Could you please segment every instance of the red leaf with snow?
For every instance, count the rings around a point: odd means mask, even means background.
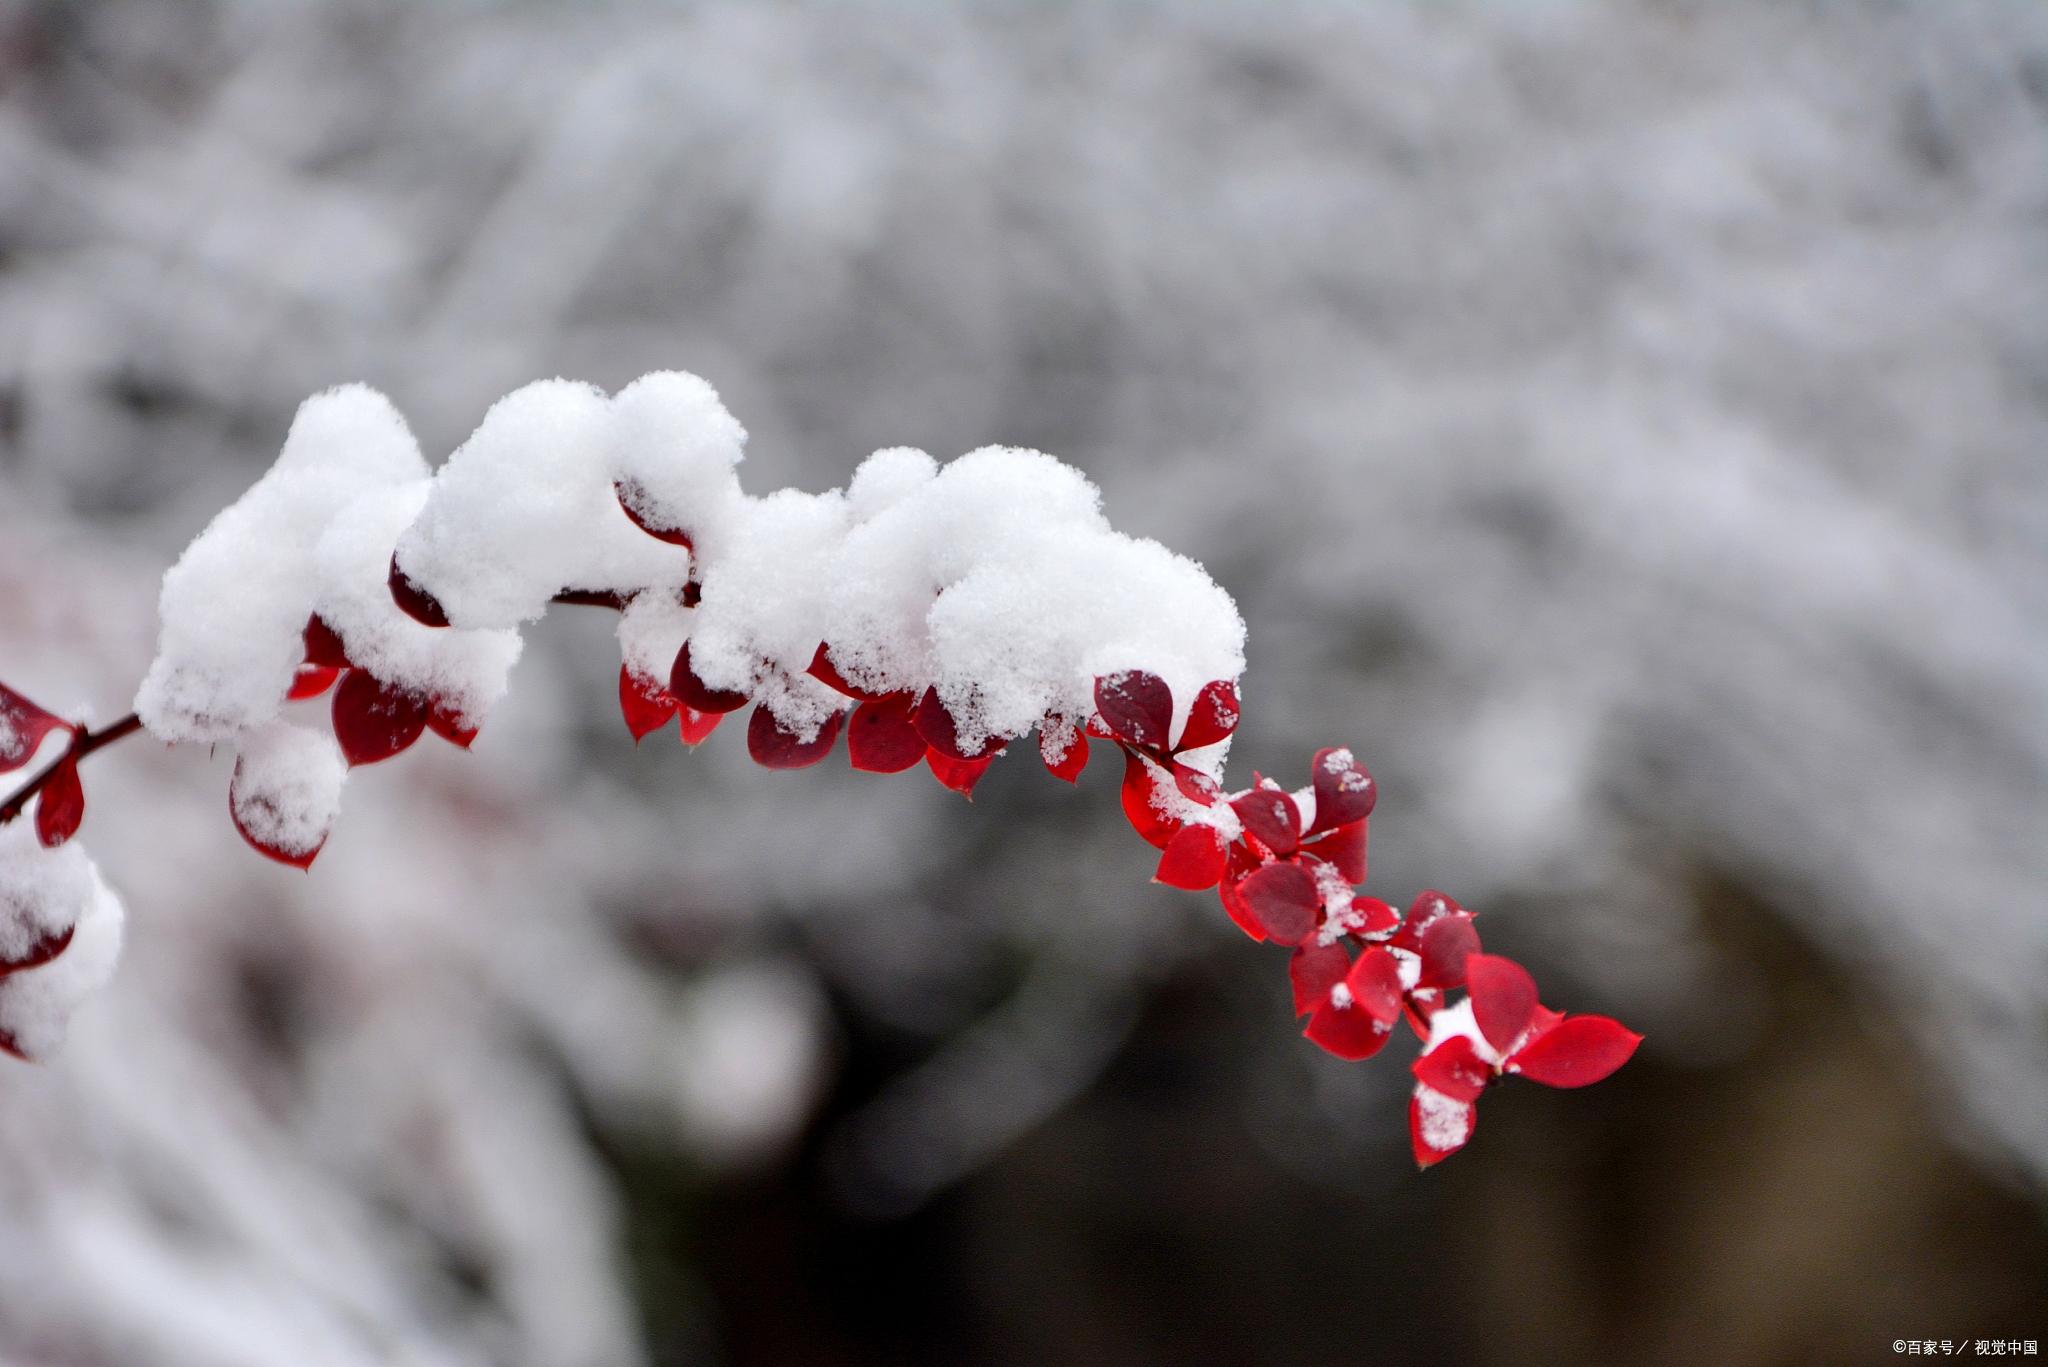
[[[1070,784],[1077,782],[1089,760],[1089,741],[1081,727],[1071,727],[1064,750],[1055,753],[1052,747],[1054,739],[1065,729],[1055,725],[1050,728],[1041,724],[1039,743],[1041,760],[1052,775]]]
[[[749,719],[747,741],[749,755],[757,764],[773,769],[797,769],[811,766],[823,760],[832,750],[846,716],[838,711],[830,715],[811,738],[806,739],[786,728],[764,702],[756,706]]]
[[[1262,943],[1269,938],[1238,890],[1240,879],[1227,875],[1219,885],[1219,898],[1229,918],[1254,941]]]
[[[614,481],[615,495],[622,509],[637,528],[658,540],[687,549],[694,549],[689,534],[680,529],[656,526],[643,511],[648,501],[644,488],[635,481]]]
[[[399,754],[416,742],[426,728],[429,708],[423,699],[412,693],[387,686],[364,670],[349,670],[333,693],[332,720],[337,740],[349,765],[357,766],[380,762]]]
[[[928,751],[925,757],[927,765],[934,776],[943,786],[971,800],[972,791],[1001,751],[994,752],[977,759],[967,760],[955,760],[933,749]]]
[[[1183,823],[1166,815],[1166,807],[1172,800],[1173,789],[1168,786],[1163,771],[1151,762],[1136,754],[1126,753],[1125,772],[1120,794],[1121,803],[1128,820],[1139,835],[1156,848],[1164,850]]]
[[[301,664],[296,669],[293,681],[288,690],[287,699],[293,701],[305,700],[319,696],[327,691],[343,672],[337,667],[312,664]]]
[[[11,960],[0,960],[0,979],[6,978],[9,974],[36,968],[53,960],[64,952],[73,940],[76,928],[75,924],[55,933],[42,935],[18,958]]]
[[[976,760],[991,755],[1000,743],[994,738],[986,737],[978,748],[970,752],[960,744],[956,719],[940,699],[937,689],[929,687],[918,700],[913,716],[915,727],[932,750],[949,759],[960,761]]]
[[[686,706],[680,706],[679,711],[681,738],[684,744],[694,747],[709,737],[728,713],[702,711]]]
[[[847,681],[830,660],[827,646],[821,642],[806,670],[809,675],[844,695],[862,702],[871,702],[879,700],[887,695],[861,688]]]
[[[1298,809],[1290,795],[1275,789],[1255,788],[1231,800],[1230,805],[1247,831],[1276,854],[1282,856],[1291,855],[1297,847],[1301,822]]]
[[[1306,869],[1292,862],[1275,862],[1256,870],[1239,884],[1238,891],[1269,938],[1282,945],[1298,945],[1314,932],[1321,901],[1315,880]]]
[[[1196,697],[1176,749],[1185,750],[1200,748],[1220,741],[1233,733],[1240,719],[1240,705],[1235,684],[1227,680],[1214,680],[1204,685]]]
[[[1375,946],[1366,950],[1348,972],[1345,982],[1356,1008],[1365,1012],[1386,1028],[1390,1028],[1402,1013],[1403,995],[1398,964],[1393,955],[1384,947]]]
[[[1367,877],[1368,822],[1361,819],[1330,830],[1301,846],[1304,852],[1312,853],[1335,866],[1347,882],[1354,884],[1363,883]]]
[[[1480,1056],[1470,1039],[1462,1035],[1452,1035],[1416,1059],[1410,1069],[1419,1082],[1457,1101],[1473,1102],[1481,1095],[1493,1076],[1493,1067]]]
[[[69,730],[71,725],[0,683],[0,773],[10,772],[27,764],[44,739],[53,730]]]
[[[1322,1004],[1337,983],[1344,981],[1351,965],[1350,956],[1342,944],[1305,943],[1295,949],[1289,959],[1289,972],[1296,1014],[1301,1017],[1310,1014]]]
[[[228,794],[228,807],[232,823],[245,842],[261,854],[277,862],[307,871],[324,847],[326,834],[311,849],[293,852],[263,840],[253,833],[242,819],[237,793],[242,780],[242,764],[238,758],[232,777]]]
[[[705,683],[695,671],[691,662],[691,644],[686,640],[679,650],[673,665],[669,682],[669,691],[682,705],[700,712],[722,714],[734,712],[746,704],[749,695],[736,690],[716,689]]]
[[[1188,799],[1202,806],[1213,806],[1221,795],[1220,786],[1208,775],[1189,766],[1174,761],[1170,763],[1170,770],[1176,787]]]
[[[1094,696],[1099,715],[1113,735],[1131,744],[1164,751],[1168,743],[1174,703],[1169,687],[1159,676],[1145,671],[1133,670],[1096,678]]]
[[[1432,922],[1422,934],[1419,949],[1421,968],[1418,986],[1425,988],[1456,988],[1466,981],[1466,958],[1480,949],[1480,941],[1470,915],[1460,912],[1446,914]]]
[[[1352,915],[1362,922],[1353,933],[1365,936],[1380,935],[1394,929],[1400,922],[1399,916],[1389,904],[1380,899],[1361,895],[1352,897],[1351,906]]]
[[[1358,1061],[1371,1057],[1382,1049],[1390,1037],[1389,1027],[1355,1005],[1340,1006],[1334,995],[1316,1008],[1303,1032],[1308,1039],[1340,1059]]]
[[[1527,1045],[1509,1061],[1509,1069],[1537,1082],[1557,1088],[1575,1088],[1600,1082],[1621,1067],[1633,1054],[1642,1037],[1608,1017],[1593,1015],[1569,1016]]]
[[[619,676],[619,698],[622,716],[636,743],[661,727],[676,714],[680,705],[677,699],[656,681],[635,674],[629,666],[622,664]]]
[[[56,847],[70,839],[81,825],[85,810],[85,798],[75,757],[67,753],[55,766],[37,796],[36,827],[38,838],[44,847]]]
[[[467,751],[480,733],[477,727],[452,708],[436,700],[429,709],[427,721],[428,728],[444,740]]]
[[[853,768],[866,772],[885,774],[899,773],[915,766],[927,753],[927,743],[914,726],[912,700],[908,693],[900,693],[862,703],[853,712],[847,725],[850,762]]]
[[[1310,833],[1331,829],[1361,820],[1370,815],[1376,803],[1376,786],[1364,767],[1358,763],[1350,750],[1342,748],[1328,748],[1318,751],[1312,762],[1312,785],[1317,807]]]
[[[1211,825],[1191,824],[1182,828],[1168,843],[1155,875],[1155,882],[1191,891],[1205,890],[1218,884],[1224,873],[1227,856],[1225,843],[1220,833]]]
[[[312,615],[302,633],[305,650],[305,663],[339,669],[353,667],[340,636],[317,613]]]
[[[1453,899],[1439,892],[1427,890],[1417,896],[1412,903],[1399,929],[1389,942],[1391,946],[1419,953],[1423,933],[1442,916],[1453,913],[1463,913],[1464,909]]]
[[[1455,1152],[1469,1142],[1476,1126],[1476,1105],[1446,1095],[1429,1086],[1419,1085],[1411,1097],[1410,1112],[1411,1147],[1419,1167],[1426,1169]]]
[[[1529,1025],[1537,1004],[1537,990],[1533,978],[1522,966],[1501,956],[1473,952],[1465,961],[1465,969],[1476,1022],[1482,1034],[1495,1051],[1504,1054],[1513,1049]]]
[[[389,565],[388,584],[392,598],[399,608],[415,621],[432,628],[444,628],[450,625],[449,619],[442,604],[401,570],[395,551]]]

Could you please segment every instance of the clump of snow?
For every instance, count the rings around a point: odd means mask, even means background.
[[[647,591],[634,596],[622,612],[617,632],[624,664],[638,677],[666,686],[669,680],[674,660],[690,634],[695,615],[694,610],[684,607],[678,595],[660,591]]]
[[[1462,1037],[1470,1042],[1479,1058],[1496,1066],[1501,1062],[1501,1055],[1486,1039],[1477,1024],[1472,1002],[1469,996],[1438,1010],[1432,1015],[1430,1033],[1423,1050],[1424,1054],[1432,1052],[1453,1037]]]
[[[21,960],[40,942],[62,934],[78,921],[93,896],[91,863],[75,841],[46,849],[37,838],[29,821],[19,820],[0,826],[0,962]]]
[[[611,478],[649,526],[683,530],[697,546],[717,552],[742,496],[734,468],[742,459],[746,433],[724,406],[712,386],[694,374],[656,371],[633,382],[612,398]]]
[[[278,720],[251,733],[241,740],[230,795],[235,820],[253,841],[287,856],[308,856],[321,846],[337,817],[348,765],[333,736]]]
[[[1457,1149],[1470,1139],[1476,1119],[1476,1108],[1469,1103],[1460,1101],[1426,1085],[1418,1084],[1414,1092],[1421,1139],[1426,1146],[1441,1153]]]
[[[301,634],[319,591],[314,546],[338,510],[365,492],[424,476],[426,467],[405,421],[381,393],[355,384],[316,395],[300,406],[277,462],[248,492],[213,519],[165,576],[161,593],[159,648],[137,696],[135,708],[150,731],[165,741],[212,743],[276,717],[302,655]]]
[[[71,1016],[79,1004],[112,976],[122,941],[124,917],[123,905],[83,854],[84,895],[78,909],[73,938],[63,953],[39,967],[18,971],[0,980],[0,1034],[24,1057],[37,1060],[49,1057],[63,1041]]]

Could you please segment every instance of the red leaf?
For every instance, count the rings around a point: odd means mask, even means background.
[[[1298,808],[1290,796],[1276,789],[1255,788],[1231,800],[1230,805],[1248,832],[1276,854],[1284,857],[1294,852],[1299,840],[1300,820]]]
[[[1328,831],[1301,847],[1304,852],[1312,853],[1334,865],[1348,883],[1359,884],[1366,880],[1368,867],[1367,858],[1368,823],[1361,819]]]
[[[310,699],[326,692],[341,674],[341,669],[331,666],[312,664],[302,664],[296,668],[294,679],[288,691],[288,700],[295,701]]]
[[[1165,810],[1173,790],[1167,786],[1162,771],[1153,763],[1136,754],[1126,752],[1125,773],[1120,793],[1121,803],[1128,820],[1140,836],[1157,848],[1164,850],[1184,823],[1167,815]]]
[[[690,660],[691,645],[685,640],[673,663],[668,691],[683,705],[699,712],[724,714],[738,710],[748,702],[748,694],[739,691],[712,688],[696,674]]]
[[[447,742],[465,750],[470,748],[479,733],[478,728],[464,719],[461,714],[437,701],[431,705],[427,720],[428,728]]]
[[[85,798],[75,757],[67,753],[57,764],[38,794],[36,810],[36,829],[39,840],[46,847],[56,847],[70,839],[81,825],[85,809]]]
[[[1371,1016],[1385,1028],[1390,1028],[1402,1013],[1403,995],[1398,964],[1393,955],[1383,947],[1375,946],[1366,950],[1348,972],[1345,983],[1356,1008]]]
[[[288,852],[255,836],[244,823],[240,814],[236,796],[242,773],[241,763],[238,759],[231,781],[228,796],[228,807],[232,823],[245,842],[262,855],[280,863],[306,871],[324,847],[325,836],[309,850],[295,853]]]
[[[1254,941],[1264,943],[1268,937],[1239,890],[1240,879],[1227,875],[1218,888],[1220,900],[1229,918]]]
[[[676,714],[680,705],[677,699],[657,682],[634,674],[629,666],[622,664],[619,676],[619,697],[622,716],[636,743],[661,727]]]
[[[1376,788],[1370,776],[1348,749],[1327,748],[1318,751],[1312,763],[1312,783],[1317,806],[1310,833],[1336,828],[1368,817],[1376,804]]]
[[[911,696],[905,692],[861,703],[853,712],[847,727],[850,759],[853,769],[880,774],[892,774],[910,769],[926,756],[928,745],[913,725]]]
[[[1388,942],[1391,946],[1419,953],[1422,935],[1440,916],[1465,910],[1454,900],[1439,892],[1427,890],[1417,896],[1412,903],[1398,931]]]
[[[1464,962],[1476,1022],[1483,1036],[1497,1052],[1505,1054],[1514,1048],[1528,1027],[1537,1004],[1537,989],[1532,977],[1522,966],[1504,957],[1474,952]]]
[[[64,952],[72,941],[76,928],[75,924],[53,934],[44,934],[31,944],[20,958],[12,960],[0,960],[0,980],[12,973],[36,968],[54,959]]]
[[[747,738],[749,755],[760,765],[773,769],[797,769],[811,766],[823,760],[832,750],[845,719],[845,713],[836,712],[830,715],[811,739],[805,740],[785,728],[764,702],[756,706],[749,720]]]
[[[1292,862],[1277,862],[1263,866],[1239,883],[1238,891],[1270,939],[1282,945],[1299,945],[1316,929],[1316,915],[1321,903],[1315,880],[1306,869]]]
[[[1221,795],[1220,785],[1206,774],[1189,766],[1174,761],[1170,763],[1170,771],[1176,786],[1184,796],[1202,806],[1213,806]]]
[[[1612,1074],[1632,1056],[1642,1037],[1610,1018],[1596,1015],[1569,1016],[1525,1047],[1509,1063],[1509,1070],[1551,1087],[1574,1088],[1599,1082]]]
[[[42,742],[52,730],[69,730],[71,725],[0,683],[0,773],[10,772],[28,763]]]
[[[1468,1144],[1476,1125],[1476,1108],[1472,1103],[1460,1101],[1426,1086],[1418,1086],[1411,1099],[1410,1112],[1411,1146],[1418,1165],[1426,1169]]]
[[[683,705],[679,709],[681,740],[688,746],[695,747],[708,738],[728,713],[704,712]]]
[[[972,791],[1001,750],[973,760],[955,760],[932,749],[925,756],[928,767],[942,785],[970,799]]]
[[[1224,873],[1227,855],[1225,843],[1220,833],[1212,826],[1191,824],[1182,828],[1167,845],[1155,875],[1155,881],[1170,886],[1193,891],[1205,890],[1218,884]]]
[[[1296,1016],[1308,1015],[1325,1001],[1332,987],[1344,980],[1351,966],[1350,955],[1341,943],[1305,943],[1294,950],[1288,963]]]
[[[1040,756],[1048,771],[1055,777],[1072,784],[1077,782],[1089,760],[1089,742],[1081,727],[1073,727],[1064,751],[1055,757],[1050,750],[1050,737],[1058,734],[1060,730],[1056,723],[1050,731],[1043,723],[1040,729]]]
[[[428,708],[424,700],[409,692],[389,687],[365,671],[354,668],[343,677],[333,695],[332,718],[336,736],[347,762],[354,767],[382,761],[401,753],[419,739],[427,724]]]
[[[1161,750],[1167,746],[1173,711],[1173,699],[1168,685],[1156,675],[1145,671],[1134,670],[1097,678],[1094,685],[1094,696],[1099,715],[1113,734],[1131,744]]]
[[[390,564],[388,583],[393,600],[402,611],[423,625],[434,628],[444,628],[450,625],[445,609],[436,599],[401,570],[394,551]]]
[[[316,613],[311,616],[302,634],[305,647],[305,663],[340,669],[353,667],[340,636]]]
[[[918,701],[913,716],[915,727],[932,749],[947,758],[957,761],[975,760],[991,754],[1001,744],[994,737],[985,737],[980,747],[970,753],[959,743],[956,720],[941,701],[936,688],[927,688]]]
[[[1417,986],[1425,988],[1455,988],[1466,982],[1466,963],[1468,956],[1479,951],[1480,941],[1469,914],[1458,912],[1437,918],[1422,934],[1419,951],[1421,970]]]
[[[1353,916],[1363,922],[1353,933],[1364,936],[1378,935],[1394,929],[1400,922],[1399,916],[1390,905],[1381,899],[1364,896],[1355,896],[1350,904]]]
[[[1189,750],[1213,744],[1231,735],[1240,721],[1240,706],[1235,684],[1227,680],[1214,680],[1204,685],[1196,697],[1176,749]]]
[[[1365,1060],[1380,1051],[1391,1036],[1389,1027],[1355,1005],[1339,1007],[1335,994],[1315,1009],[1303,1033],[1307,1038],[1338,1058],[1353,1061]]]
[[[875,702],[888,695],[861,688],[847,681],[830,660],[827,646],[821,642],[805,672],[809,675],[844,695],[862,702]]]
[[[615,496],[628,517],[640,530],[661,541],[693,550],[690,536],[680,529],[659,527],[651,523],[641,510],[646,500],[645,490],[635,481],[615,481],[614,486]]]
[[[1464,1035],[1452,1035],[1416,1059],[1411,1069],[1417,1080],[1450,1098],[1463,1102],[1475,1101],[1482,1093],[1493,1076],[1493,1067],[1480,1057],[1471,1041]]]

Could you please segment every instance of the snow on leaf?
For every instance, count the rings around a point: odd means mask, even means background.
[[[1297,947],[1289,958],[1289,973],[1296,1015],[1309,1015],[1323,1003],[1334,986],[1343,981],[1351,966],[1350,955],[1341,944],[1309,942]]]
[[[649,502],[645,489],[636,481],[622,480],[614,482],[614,492],[620,506],[634,525],[642,531],[660,541],[688,549],[694,549],[689,534],[681,529],[656,525],[642,510]]]
[[[1369,774],[1347,748],[1327,748],[1317,752],[1311,767],[1316,809],[1310,833],[1336,828],[1368,817],[1376,804],[1376,788]]]
[[[1307,1038],[1336,1057],[1349,1061],[1359,1061],[1373,1056],[1383,1048],[1390,1036],[1390,1027],[1353,1001],[1346,985],[1340,983],[1313,1013],[1303,1033]]]
[[[350,670],[342,679],[333,694],[332,715],[335,736],[349,765],[356,766],[380,762],[403,752],[419,739],[427,726],[429,707],[423,699],[410,692],[389,687],[364,670]]]
[[[627,727],[636,742],[665,725],[670,718],[676,715],[680,705],[677,699],[656,681],[635,675],[629,666],[622,664],[619,676],[619,697],[622,716]]]
[[[1291,797],[1277,789],[1255,788],[1231,800],[1230,805],[1248,832],[1279,856],[1291,855],[1297,847],[1300,829],[1299,813]]]
[[[1478,1054],[1470,1039],[1462,1035],[1452,1035],[1416,1059],[1410,1069],[1418,1081],[1456,1101],[1471,1102],[1480,1096],[1493,1076],[1492,1066]]]
[[[1201,748],[1225,739],[1233,733],[1240,719],[1240,705],[1235,684],[1227,680],[1213,680],[1204,685],[1196,697],[1176,749],[1185,750]]]
[[[1069,720],[1048,716],[1040,725],[1039,747],[1041,759],[1050,774],[1070,784],[1075,784],[1089,761],[1089,741],[1084,731]]]
[[[1469,1142],[1476,1126],[1476,1108],[1472,1103],[1458,1100],[1426,1085],[1418,1085],[1411,1098],[1410,1123],[1412,1151],[1419,1167],[1427,1168],[1447,1157]]]
[[[861,703],[852,713],[847,724],[849,755],[853,769],[880,774],[892,774],[910,769],[926,756],[928,745],[913,724],[911,694],[899,693]]]
[[[770,769],[797,769],[811,766],[823,760],[832,750],[845,719],[843,712],[832,712],[809,740],[786,728],[764,702],[757,705],[749,718],[747,741],[749,755],[759,764]]]
[[[1298,945],[1314,932],[1321,899],[1314,878],[1306,869],[1292,862],[1275,862],[1264,866],[1247,877],[1238,886],[1239,893],[1270,939],[1282,945]]]
[[[728,713],[705,712],[683,705],[679,710],[681,739],[684,744],[693,748],[708,738]]]
[[[49,962],[65,951],[73,940],[77,928],[74,924],[65,926],[61,931],[42,935],[16,957],[11,959],[0,959],[0,980],[15,972],[33,969]]]
[[[862,702],[874,702],[888,695],[861,688],[847,681],[830,659],[827,646],[821,642],[806,670],[807,674],[846,696]]]
[[[744,706],[749,701],[747,694],[734,690],[712,688],[697,675],[691,663],[691,644],[686,640],[676,654],[669,683],[669,691],[682,705],[700,712],[721,714],[733,712]]]
[[[1595,1015],[1569,1016],[1524,1047],[1509,1063],[1510,1070],[1537,1082],[1557,1088],[1575,1088],[1599,1082],[1618,1070],[1633,1054],[1642,1037],[1608,1017]]]
[[[1166,796],[1175,793],[1157,765],[1134,753],[1126,753],[1125,772],[1120,792],[1121,804],[1128,820],[1140,836],[1157,848],[1164,850],[1183,823],[1168,814]]]
[[[969,761],[982,758],[994,752],[1000,743],[994,737],[986,737],[978,748],[970,752],[960,744],[956,719],[940,698],[936,688],[927,688],[918,700],[913,716],[915,727],[934,752],[954,761]]]
[[[69,724],[0,683],[0,773],[11,772],[26,764],[49,733],[54,730],[69,729]]]
[[[1513,1049],[1528,1027],[1537,1004],[1537,990],[1533,978],[1522,966],[1504,957],[1473,952],[1465,961],[1465,969],[1476,1022],[1487,1042],[1498,1052],[1504,1054]]]
[[[464,750],[469,750],[480,732],[478,727],[448,705],[437,700],[429,708],[426,725],[435,734],[447,742]]]
[[[1399,914],[1387,903],[1381,899],[1362,895],[1353,897],[1351,904],[1351,918],[1357,928],[1353,933],[1364,936],[1382,935],[1396,928],[1400,922]]]
[[[338,667],[314,664],[301,664],[297,668],[287,696],[290,701],[303,701],[319,696],[331,688],[342,672]]]
[[[352,667],[343,641],[327,622],[316,613],[310,617],[302,633],[305,649],[305,664],[341,669]]]
[[[1468,956],[1479,951],[1480,941],[1469,914],[1450,913],[1436,919],[1422,933],[1419,950],[1421,965],[1419,987],[1441,989],[1458,987],[1466,981],[1466,963]]]
[[[392,598],[403,612],[422,625],[433,628],[445,628],[451,624],[442,604],[401,570],[395,551],[390,562],[388,582]]]
[[[75,757],[67,753],[58,763],[37,796],[36,815],[36,833],[44,847],[55,847],[70,839],[81,825],[85,810],[85,798]]]
[[[1218,884],[1225,870],[1227,851],[1222,835],[1213,826],[1190,824],[1182,828],[1167,845],[1155,875],[1155,882],[1191,891],[1205,890]]]
[[[1158,675],[1142,670],[1131,670],[1097,678],[1094,685],[1094,696],[1098,712],[1105,724],[1115,736],[1131,744],[1163,751],[1168,744],[1173,708],[1172,694],[1167,684]]]

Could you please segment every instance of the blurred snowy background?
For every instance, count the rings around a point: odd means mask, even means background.
[[[634,749],[615,715],[610,621],[566,608],[540,630],[472,756],[433,746],[356,777],[338,833],[310,878],[249,854],[225,819],[226,762],[133,743],[92,762],[87,839],[132,916],[124,967],[53,1066],[0,1068],[0,1360],[13,1367],[443,1364],[1790,1362],[1875,1360],[1894,1338],[2048,1334],[2048,9],[2018,1],[981,6],[0,1],[0,677],[49,705],[119,715],[151,651],[156,576],[271,459],[300,398],[344,379],[385,388],[438,458],[509,388],[557,373],[615,386],[657,367],[703,373],[752,432],[747,487],[831,487],[876,446],[1038,445],[1090,472],[1117,524],[1203,559],[1251,623],[1248,711],[1234,766],[1298,776],[1316,745],[1350,743],[1380,778],[1372,890],[1399,902],[1433,884],[1480,908],[1490,946],[1527,958],[1560,1004],[1618,1013],[1651,1037],[1632,1068],[1590,1093],[1504,1092],[1468,1152],[1423,1178],[1407,1163],[1399,1058],[1339,1065],[1295,1037],[1277,954],[1244,943],[1210,899],[1155,890],[1102,772],[1074,794],[1013,758],[967,807],[929,782],[753,769],[736,735]]]

